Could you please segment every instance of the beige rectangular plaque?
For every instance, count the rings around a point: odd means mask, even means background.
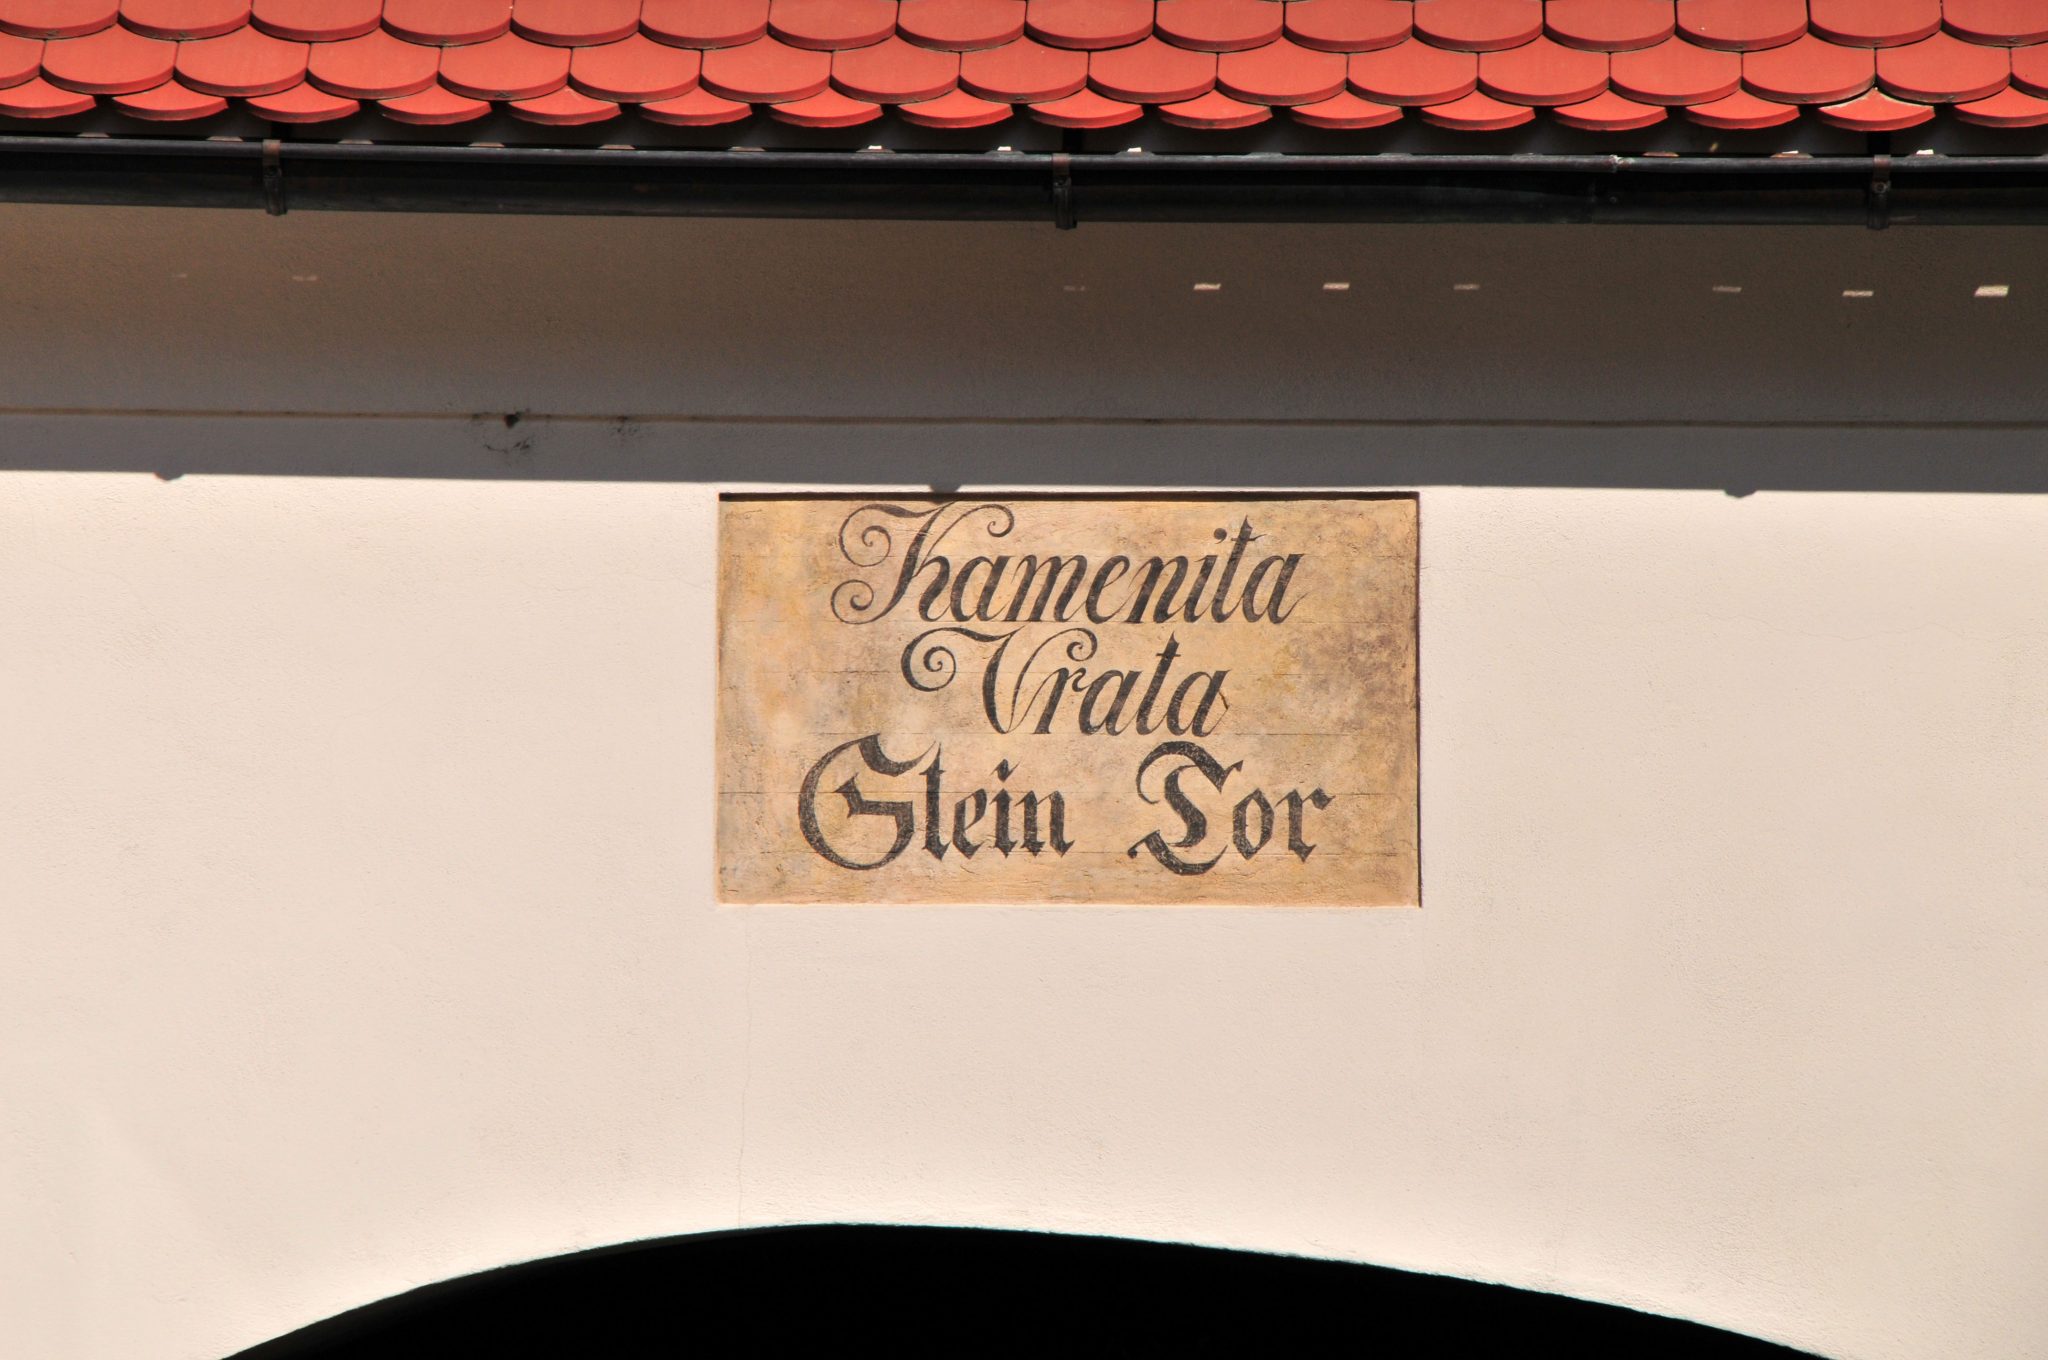
[[[718,847],[720,897],[733,902],[1417,905],[1417,511],[1413,497],[746,497],[724,499],[720,519]]]

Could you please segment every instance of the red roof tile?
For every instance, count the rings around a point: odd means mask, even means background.
[[[490,112],[491,104],[457,94],[437,84],[418,93],[380,102],[380,107],[386,115],[402,122],[430,126],[451,125],[471,121]]]
[[[442,60],[440,48],[407,43],[380,29],[357,38],[315,44],[310,48],[309,79],[324,90],[344,98],[384,100],[416,93],[432,85]]]
[[[897,16],[897,30],[908,41],[929,47],[960,51],[998,47],[1016,40],[1023,34],[1027,9],[1026,0],[900,0]],[[939,111],[928,116],[944,118],[950,115]]]
[[[959,54],[915,46],[895,36],[873,46],[840,52],[833,57],[831,78],[835,87],[850,97],[880,104],[914,103],[937,98],[956,87],[961,61]]]
[[[1026,20],[1027,32],[1039,41],[1052,46],[1087,50],[1118,47],[1136,43],[1151,34],[1155,8],[1153,0],[1028,0]]]
[[[594,98],[626,103],[645,103],[674,98],[697,88],[702,59],[700,52],[657,43],[637,34],[616,43],[578,48],[572,58],[569,76],[571,84]]]
[[[1809,0],[1809,26],[1815,34],[1832,42],[1874,46],[1896,46],[1917,42],[1934,34],[1942,25],[1942,0]]]
[[[1107,97],[1138,104],[1168,104],[1192,99],[1214,87],[1217,69],[1217,55],[1178,48],[1154,38],[1130,46],[1091,53],[1089,61],[1089,84]]]
[[[1471,94],[1478,84],[1478,59],[1475,54],[1451,51],[1410,39],[1393,47],[1351,55],[1348,68],[1349,83],[1356,92],[1380,103],[1407,106],[1429,106],[1447,104]]]
[[[90,111],[97,103],[92,95],[66,90],[41,77],[0,90],[0,116],[29,119],[60,117]]]
[[[1480,89],[1505,102],[1535,106],[1551,106],[1581,103],[1605,91],[1608,80],[1608,59],[1605,53],[1588,52],[1540,38],[1521,46],[1503,51],[1481,53],[1478,60]]]
[[[1554,109],[1553,114],[1561,123],[1584,130],[1606,132],[1628,131],[1650,126],[1665,120],[1668,111],[1659,105],[1639,103],[1625,98],[1610,91],[1583,102]]]
[[[949,129],[962,129],[986,126],[1004,121],[1013,115],[1011,105],[981,99],[962,90],[956,90],[935,99],[897,106],[898,114],[913,125]]]
[[[318,123],[351,116],[359,111],[361,106],[359,101],[329,94],[309,82],[278,93],[250,98],[246,101],[249,108],[268,120],[283,123]]]
[[[826,51],[863,47],[881,42],[895,32],[897,7],[893,0],[772,0],[768,20],[770,33],[791,46]],[[848,115],[821,111],[820,117],[830,118]],[[818,126],[847,125],[834,123],[811,123]]]
[[[776,105],[769,111],[775,119],[797,126],[821,128],[838,128],[855,126],[872,121],[880,116],[881,108],[878,104],[852,99],[836,91],[828,89],[813,96]]]
[[[641,0],[515,0],[512,12],[512,28],[526,38],[539,43],[575,47],[614,43],[638,32],[642,7]]]
[[[1285,27],[1290,37],[1302,47],[1335,52],[1358,52],[1396,45],[1411,35],[1413,6],[1406,0],[1292,0],[1286,4]]]
[[[1878,50],[1877,69],[1879,85],[1893,97],[1928,104],[1974,101],[1989,97],[2007,85],[2012,62],[2008,50],[1962,42],[1947,34],[1937,34],[1915,44]]]
[[[382,16],[383,0],[255,0],[252,9],[252,21],[257,28],[275,37],[296,41],[325,43],[360,36],[377,28]]]
[[[1736,53],[1704,48],[1675,37],[1654,47],[1615,54],[1611,60],[1609,78],[1612,90],[1635,100],[1663,105],[1693,105],[1713,102],[1734,93],[1740,86],[1742,58]]]
[[[143,36],[123,27],[112,27],[82,37],[52,40],[44,45],[43,72],[52,83],[79,93],[117,95],[145,91],[170,79],[175,62],[178,44]]]
[[[535,99],[567,84],[572,53],[563,48],[536,43],[509,32],[485,43],[450,47],[443,54],[439,81],[451,91],[477,99],[511,101]]]
[[[1677,25],[1680,33],[1703,46],[1738,51],[1768,49],[1789,43],[1805,34],[1808,27],[1807,0],[1676,0]]]
[[[509,31],[511,20],[511,0],[385,0],[383,23],[396,36],[416,43],[450,46],[485,42]]]
[[[1534,114],[1530,108],[1498,101],[1482,93],[1475,92],[1455,101],[1425,108],[1422,113],[1425,120],[1450,129],[1468,131],[1496,131],[1518,126],[1533,120]]]
[[[824,92],[829,80],[833,55],[827,52],[790,46],[771,36],[742,46],[713,49],[704,53],[701,79],[703,87],[710,92],[739,102],[773,104],[797,101]]]
[[[128,27],[146,36],[175,41],[219,36],[244,26],[250,19],[250,0],[122,0],[121,21]]]
[[[641,27],[650,38],[678,46],[707,49],[745,45],[767,35],[770,0],[644,0],[641,16]],[[696,116],[691,106],[677,109],[669,122]],[[678,123],[687,127],[696,123]]]
[[[548,126],[582,126],[610,120],[620,115],[620,107],[612,101],[596,99],[566,85],[546,95],[508,102],[507,109],[515,117],[525,121]]]
[[[1143,116],[1143,106],[1109,99],[1091,90],[1083,90],[1066,98],[1032,105],[1033,115],[1041,121],[1054,126],[1084,129],[1117,126]]]
[[[1183,47],[1221,52],[1245,50],[1264,46],[1279,38],[1283,25],[1284,6],[1271,0],[1157,0],[1154,23],[1157,36]],[[1181,121],[1202,115],[1183,115]]]
[[[1796,119],[1800,112],[1798,106],[1765,100],[1745,90],[1739,90],[1725,98],[1688,107],[1686,111],[1689,119],[1710,127],[1732,130],[1752,130],[1777,126]]]
[[[0,89],[24,83],[37,77],[40,72],[43,53],[43,42],[8,34],[0,34]]]
[[[1161,117],[1170,123],[1183,127],[1218,129],[1247,127],[1269,120],[1272,116],[1271,108],[1264,105],[1246,103],[1212,91],[1192,100],[1163,105],[1159,110]]]
[[[107,28],[115,22],[119,11],[118,0],[13,0],[0,6],[0,30],[33,38],[65,38],[85,35]]]
[[[1543,0],[1432,0],[1415,8],[1413,20],[1417,34],[1442,47],[1474,51],[1502,50],[1532,41],[1543,31]]]
[[[60,118],[100,108],[155,121],[203,118],[236,106],[271,122],[322,122],[373,109],[400,121],[430,125],[473,121],[497,109],[541,126],[572,126],[633,116],[681,126],[710,126],[766,113],[801,127],[848,127],[886,117],[929,128],[973,128],[1003,122],[1018,107],[1059,128],[1112,127],[1155,112],[1164,123],[1197,128],[1249,127],[1280,106],[1305,126],[1349,131],[1398,121],[1411,108],[1435,126],[1486,132],[1543,120],[1605,134],[1650,126],[1672,108],[1711,128],[1772,127],[1801,117],[1860,132],[1897,131],[1949,111],[1960,121],[1990,127],[2048,127],[2048,0],[0,0],[0,118]]]
[[[642,105],[640,111],[642,115],[658,122],[687,127],[711,126],[731,122],[748,117],[752,111],[748,104],[725,99],[700,88],[685,95]]]
[[[2013,49],[2010,56],[2011,83],[2030,94],[2048,97],[2048,46],[2031,46]]]
[[[2048,41],[2048,6],[2037,0],[1943,0],[1943,23],[1949,31],[1968,41],[1992,45],[2027,45]]]
[[[305,81],[310,50],[308,43],[279,40],[247,26],[227,35],[179,44],[176,60],[176,77],[189,88],[220,96],[247,97],[281,92]]]
[[[1303,49],[1283,40],[1260,48],[1221,54],[1218,61],[1217,84],[1228,95],[1249,102],[1272,105],[1293,105],[1323,102],[1342,93],[1346,87],[1348,61],[1344,54]]]
[[[1546,33],[1558,43],[1591,51],[1615,52],[1651,47],[1671,37],[1676,30],[1675,0],[1549,0],[1545,12]]]
[[[960,86],[972,93],[990,100],[1039,104],[1066,98],[1080,91],[1087,81],[1088,57],[1082,52],[1045,46],[1026,38],[997,49],[971,51],[962,55]]]
[[[1959,118],[1988,127],[2007,128],[2028,128],[2048,126],[2048,100],[2044,100],[2009,87],[1993,97],[1956,106],[1954,111]]]
[[[1869,133],[1897,131],[1927,121],[1933,117],[1933,110],[1925,105],[1900,101],[1874,89],[1854,99],[1822,108],[1818,111],[1824,121],[1850,130]]]
[[[1296,120],[1308,126],[1337,130],[1355,130],[1381,126],[1398,121],[1403,116],[1400,108],[1367,100],[1347,91],[1330,99],[1313,104],[1295,106],[1289,111]]]
[[[211,116],[225,110],[228,102],[223,97],[191,90],[173,81],[168,81],[147,91],[118,96],[114,100],[115,105],[131,116],[151,121],[184,121]]]
[[[1810,35],[1781,47],[1747,53],[1743,57],[1743,86],[1753,94],[1779,103],[1828,104],[1851,98],[1870,88],[1875,82],[1875,57],[1872,49],[1835,46]]]

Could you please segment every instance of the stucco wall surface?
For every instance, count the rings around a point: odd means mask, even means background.
[[[2033,386],[1997,345],[2032,343],[2033,312],[1969,313],[1944,289],[2023,264],[2022,238],[1792,238],[1755,268],[1795,281],[1848,265],[1925,289],[1881,326],[1787,304],[1793,341],[1731,327],[1689,352],[1659,297],[1747,260],[1721,237],[1132,234],[964,232],[940,294],[884,290],[941,229],[769,228],[741,243],[736,224],[466,224],[473,256],[530,265],[524,293],[475,297],[567,328],[553,347],[453,305],[477,267],[441,223],[14,211],[0,291],[36,321],[0,336],[0,1034],[0,1334],[23,1355],[201,1360],[424,1282],[584,1246],[743,1224],[855,1219],[1093,1230],[1352,1258],[1609,1299],[1855,1358],[2014,1357],[2048,1348],[2048,833],[2048,511]],[[712,898],[715,517],[720,488],[968,485],[1420,489],[1423,910],[719,906]],[[1481,298],[1533,279],[1496,332],[1426,319],[1397,353],[1358,320],[1349,368],[1266,302],[1243,304],[1244,368],[1140,289],[1111,318],[1163,338],[1149,357],[1032,311],[1009,360],[908,320],[993,307],[967,265],[1008,250],[1050,292],[1070,266],[1184,283],[1204,253],[1306,277],[1420,240],[1448,281],[1500,261]],[[205,295],[117,319],[118,280],[173,272],[206,232],[241,254]],[[874,246],[873,269],[815,297],[731,282],[763,240],[801,272]],[[384,275],[288,326],[297,255],[383,260]],[[625,244],[669,247],[662,285],[587,302]],[[1651,290],[1596,327],[1582,316],[1604,252]],[[801,331],[790,318],[888,294],[871,326]],[[625,369],[623,336],[677,340]],[[1543,337],[1603,337],[1598,363]],[[722,369],[715,335],[753,336]]]
[[[842,1218],[1059,1227],[1337,1255],[1610,1298],[1852,1356],[2023,1355],[2044,1341],[2044,846],[2046,601],[2048,509],[2032,499],[1429,488],[1424,495],[1423,911],[720,907],[711,902],[712,492],[708,487],[11,474],[0,502],[0,617],[10,648],[0,809],[12,829],[4,864],[8,1331],[40,1355],[207,1357],[421,1282],[579,1246],[737,1224]]]

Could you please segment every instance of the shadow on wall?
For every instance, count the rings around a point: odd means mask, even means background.
[[[1568,1298],[1348,1263],[1117,1239],[968,1229],[818,1226],[710,1234],[609,1248],[510,1267],[423,1288],[342,1315],[240,1353],[234,1360],[403,1360],[408,1357],[641,1357],[781,1351],[800,1345],[863,1343],[911,1353],[1305,1353],[1312,1350],[1366,1356],[1480,1356],[1555,1347],[1561,1355],[1757,1360],[1805,1353],[1709,1327]]]

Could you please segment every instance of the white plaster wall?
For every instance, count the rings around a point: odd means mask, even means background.
[[[585,1245],[738,1224],[827,1219],[1033,1225],[1353,1257],[1622,1301],[1853,1357],[2021,1356],[2043,1345],[2048,1208],[2045,844],[2048,504],[1999,497],[1433,488],[1424,491],[1424,911],[719,908],[709,899],[713,488],[697,486],[11,473],[0,490],[4,898],[6,1332],[47,1356],[213,1356],[424,1281]]]
[[[2048,1349],[2048,837],[2048,590],[2038,386],[2018,381],[2034,312],[1968,313],[1945,291],[1990,268],[2024,268],[2017,236],[1799,238],[1791,281],[1844,263],[1917,281],[1921,302],[1876,324],[1795,308],[1793,340],[1730,325],[1688,351],[1658,293],[1594,327],[1575,300],[1617,258],[1649,289],[1745,260],[1726,237],[1642,235],[930,234],[944,229],[760,228],[798,275],[878,249],[855,291],[899,348],[868,368],[860,330],[805,333],[802,316],[856,317],[846,300],[712,283],[734,224],[464,225],[517,297],[490,295],[445,223],[16,211],[0,213],[11,327],[0,342],[0,1336],[32,1356],[210,1358],[422,1282],[583,1246],[748,1223],[850,1218],[1080,1229],[1354,1258],[1615,1300],[1850,1357],[2016,1357]],[[760,482],[1421,487],[1424,911],[724,908],[711,902],[712,522],[719,487]],[[1415,339],[1385,364],[1345,366],[1272,301],[1240,311],[1243,366],[1139,288],[1072,355],[1050,301],[1004,338],[989,296],[1090,260],[1106,279],[1174,280],[1215,258],[1315,276],[1336,246],[1361,262],[1406,241],[1449,277],[1506,257],[1535,292],[1484,328],[1400,302]],[[290,314],[295,252],[381,262],[373,285]],[[470,290],[469,325],[419,326],[441,274],[392,248],[429,240]],[[644,296],[617,284],[621,245],[703,246]],[[217,271],[205,300],[153,301],[135,289],[205,244]],[[916,333],[911,315],[968,315],[1022,357]],[[592,270],[615,309],[548,345],[531,331],[586,300]],[[943,238],[941,296],[886,289]],[[1710,382],[1754,372],[1755,354],[1800,366],[1718,399]],[[1102,423],[1088,412],[1124,400],[1167,424]],[[1543,342],[1546,326],[1604,339],[1597,357]],[[566,409],[584,421],[473,419],[507,408]],[[1111,341],[1137,326],[1169,348],[1130,355]],[[968,266],[1016,253],[1015,277],[992,284]],[[631,347],[692,335],[664,367]],[[1685,422],[1731,408],[1757,428]]]

